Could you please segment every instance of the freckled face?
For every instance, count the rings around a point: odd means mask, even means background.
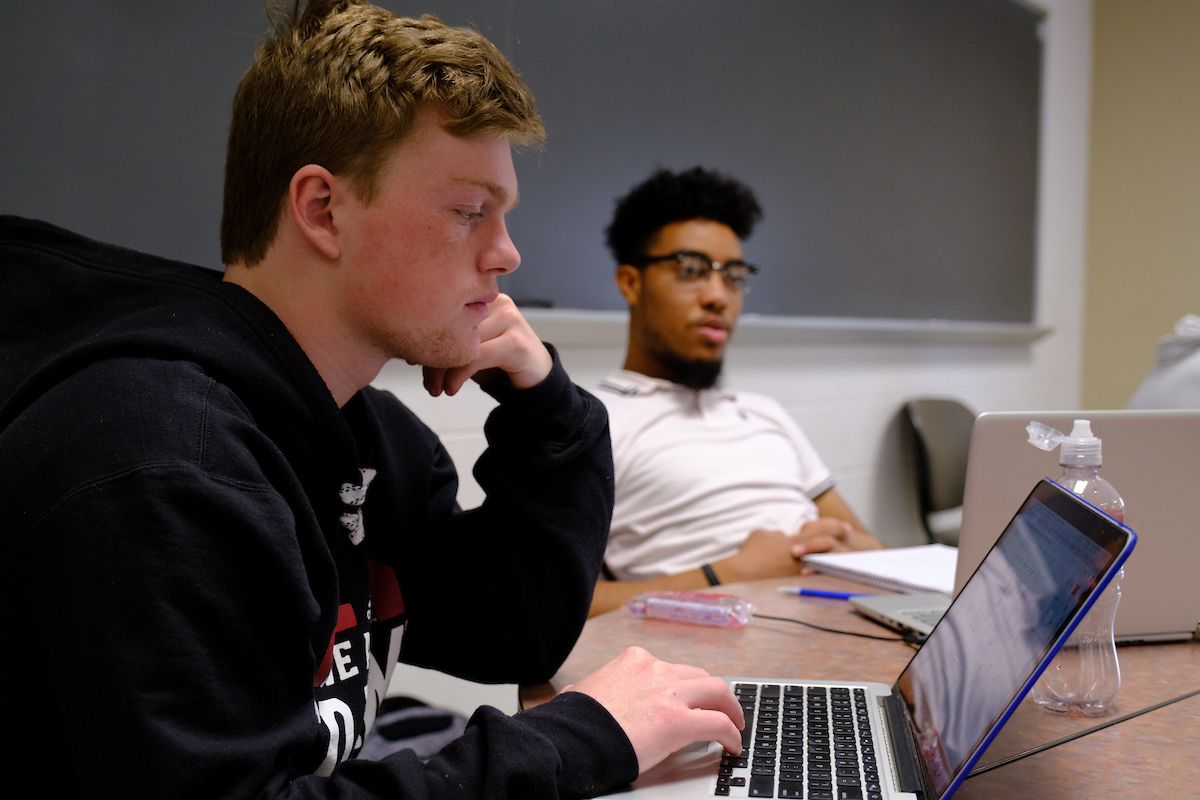
[[[434,113],[423,112],[409,136],[392,151],[381,172],[377,194],[367,206],[349,195],[335,218],[342,236],[344,270],[340,277],[343,318],[361,342],[389,357],[433,367],[453,367],[471,362],[479,351],[478,328],[498,292],[496,278],[516,269],[521,259],[507,232],[505,216],[517,201],[517,182],[508,141],[494,136],[456,137],[443,129]]]

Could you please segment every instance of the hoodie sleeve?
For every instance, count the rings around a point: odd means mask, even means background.
[[[399,567],[409,613],[402,657],[407,661],[479,681],[530,683],[546,681],[564,661],[582,630],[602,563],[613,505],[613,471],[606,410],[595,397],[571,383],[554,353],[554,367],[544,382],[528,390],[505,392],[484,426],[489,446],[475,465],[474,474],[487,496],[481,507],[463,512],[453,503],[457,485],[452,464],[439,444],[434,448],[428,529]]]

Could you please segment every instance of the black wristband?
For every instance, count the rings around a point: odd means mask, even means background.
[[[710,586],[715,586],[720,585],[720,581],[717,575],[711,565],[706,563],[701,566],[701,569]]]

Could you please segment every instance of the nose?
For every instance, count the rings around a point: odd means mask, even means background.
[[[481,270],[488,272],[496,272],[502,274],[510,273],[518,267],[521,261],[520,254],[508,233],[506,224],[503,218],[497,218],[496,223],[496,228],[488,245],[481,257]]]
[[[735,291],[727,285],[721,273],[713,269],[709,274],[706,281],[700,289],[700,301],[703,307],[712,310],[723,310],[731,303],[731,293]]]

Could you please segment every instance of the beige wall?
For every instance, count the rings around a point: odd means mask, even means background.
[[[1095,0],[1094,20],[1092,112],[1082,393],[1085,408],[1123,407],[1154,362],[1153,348],[1156,338],[1170,331],[1176,319],[1186,313],[1200,313],[1200,0]]]

